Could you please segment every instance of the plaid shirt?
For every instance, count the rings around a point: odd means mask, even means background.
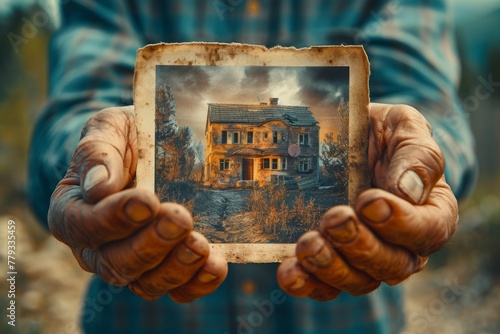
[[[378,102],[411,104],[422,112],[433,126],[434,134],[446,157],[446,177],[458,198],[466,194],[472,185],[476,170],[471,133],[456,94],[458,75],[456,53],[452,38],[453,31],[445,2],[440,0],[353,0],[349,1],[251,0],[194,0],[172,1],[135,0],[123,1],[74,0],[61,2],[62,26],[52,39],[50,63],[50,92],[48,101],[35,129],[31,153],[29,193],[36,213],[45,222],[51,193],[64,174],[83,125],[92,113],[109,106],[132,104],[132,84],[136,50],[148,43],[198,41],[238,42],[302,47],[312,45],[339,44],[364,44],[371,63],[371,99]],[[125,288],[111,287],[95,277],[91,283],[82,315],[82,326],[89,333],[298,333],[387,333],[400,331],[403,325],[401,288],[384,286],[369,295],[354,298],[344,293],[336,301],[321,303],[306,299],[297,299],[281,293],[275,281],[276,264],[259,265],[230,265],[230,275],[215,293],[187,305],[174,304],[167,296],[154,302],[146,302],[133,295]]]

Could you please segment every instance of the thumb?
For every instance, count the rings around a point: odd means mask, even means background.
[[[96,202],[112,194],[124,189],[132,181],[135,174],[137,163],[137,137],[133,106],[126,107],[105,109],[92,116],[83,128],[81,138],[74,153],[67,176],[77,178],[83,195],[84,199],[90,202]]]
[[[432,137],[431,127],[424,117],[412,107],[403,105],[394,105],[372,104],[370,108],[370,117],[372,125],[372,132],[369,140],[375,143],[379,155],[376,159],[386,165],[382,168],[385,179],[385,185],[381,185],[388,191],[415,204],[425,203],[434,186],[443,175],[444,171],[444,157],[439,147]]]

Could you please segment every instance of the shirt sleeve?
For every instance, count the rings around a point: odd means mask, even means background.
[[[136,51],[143,43],[134,29],[134,14],[128,6],[122,5],[126,2],[76,1],[65,2],[60,6],[63,19],[60,29],[53,37],[50,47],[49,82],[49,93],[48,100],[36,124],[31,143],[29,168],[28,197],[38,219],[46,224],[50,197],[58,181],[62,179],[68,167],[71,156],[79,140],[82,127],[93,113],[107,107],[132,104],[132,85]]]
[[[385,5],[373,13],[357,33],[356,39],[365,45],[371,64],[372,75],[370,81],[371,97],[373,101],[385,103],[399,103],[411,105],[421,112],[432,125],[434,137],[444,154],[446,163],[445,176],[457,198],[462,198],[470,192],[475,182],[477,171],[477,165],[473,147],[474,143],[467,116],[457,94],[459,67],[454,39],[454,32],[447,1],[442,0],[428,1],[403,0],[399,1],[385,1]]]

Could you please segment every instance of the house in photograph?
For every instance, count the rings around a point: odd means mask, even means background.
[[[211,187],[236,187],[248,185],[257,185],[262,186],[268,183],[287,183],[314,185],[318,182],[320,173],[319,158],[319,134],[320,128],[316,119],[308,106],[290,106],[280,105],[277,98],[271,98],[269,103],[251,104],[223,104],[209,103],[205,131],[206,139],[204,184]]]

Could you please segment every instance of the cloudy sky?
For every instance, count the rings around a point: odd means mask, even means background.
[[[338,126],[338,115],[336,111],[337,106],[341,99],[348,100],[348,89],[349,71],[348,67],[277,67],[255,66],[244,67],[240,66],[163,66],[157,66],[156,86],[169,84],[173,91],[176,103],[177,121],[180,125],[186,125],[192,128],[198,141],[203,141],[207,110],[207,103],[224,103],[257,104],[261,102],[268,102],[271,97],[279,97],[279,104],[286,105],[305,105],[310,107],[313,113],[320,123],[321,129],[331,128],[335,130]]]

